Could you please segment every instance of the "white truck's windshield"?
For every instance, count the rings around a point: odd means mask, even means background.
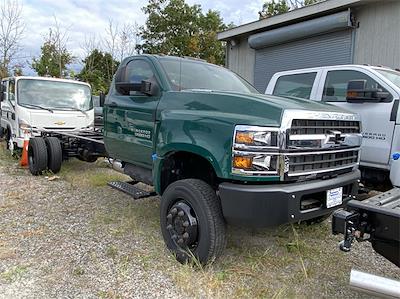
[[[17,99],[19,105],[31,108],[39,107],[37,108],[68,110],[77,110],[86,111],[93,108],[91,97],[91,92],[89,86],[77,83],[47,80],[23,79],[19,79],[17,86]]]
[[[159,59],[163,67],[174,90],[178,91],[181,90],[202,90],[223,91],[227,91],[243,93],[259,93],[256,89],[243,79],[234,73],[224,68],[207,63],[196,61],[192,61],[185,59],[180,59],[182,60],[167,58],[168,57]]]
[[[393,83],[400,88],[400,72],[389,70],[377,69],[375,70],[384,76]]]

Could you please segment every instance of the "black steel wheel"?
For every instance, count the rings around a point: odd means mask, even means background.
[[[207,183],[197,179],[186,179],[175,182],[168,186],[161,199],[160,218],[162,234],[167,247],[175,254],[177,260],[182,263],[190,262],[194,256],[202,265],[214,260],[221,255],[226,245],[226,228],[222,213],[221,205],[215,192]]]
[[[42,171],[46,170],[47,169],[48,159],[47,149],[46,144],[44,139],[40,137],[30,138],[28,149],[28,153],[29,169],[32,175],[38,175],[42,173]]]
[[[52,171],[54,174],[59,172],[61,168],[62,160],[62,149],[61,144],[58,138],[54,137],[46,137],[45,140],[46,145],[47,149],[48,161],[47,165],[48,169]]]

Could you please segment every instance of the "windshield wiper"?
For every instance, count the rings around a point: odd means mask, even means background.
[[[73,107],[56,107],[53,109],[66,110],[78,111],[84,114],[85,115],[87,115],[87,112],[81,109]]]
[[[38,108],[44,110],[51,111],[49,112],[54,113],[54,111],[52,109],[38,105],[28,104],[22,104],[21,106],[27,107],[27,108],[31,107],[34,108]]]

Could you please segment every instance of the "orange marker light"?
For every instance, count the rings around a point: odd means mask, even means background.
[[[254,138],[253,133],[247,132],[243,132],[237,131],[239,132],[236,132],[235,142],[237,143],[248,144],[252,144],[254,142]]]
[[[233,165],[235,168],[244,169],[251,169],[252,165],[252,159],[251,157],[235,156],[233,158]]]
[[[348,91],[347,93],[347,97],[349,97],[353,98],[358,96],[358,93],[355,91]]]

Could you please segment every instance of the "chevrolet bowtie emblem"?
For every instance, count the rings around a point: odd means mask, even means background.
[[[64,121],[58,121],[53,124],[60,125],[64,125],[67,123]]]

